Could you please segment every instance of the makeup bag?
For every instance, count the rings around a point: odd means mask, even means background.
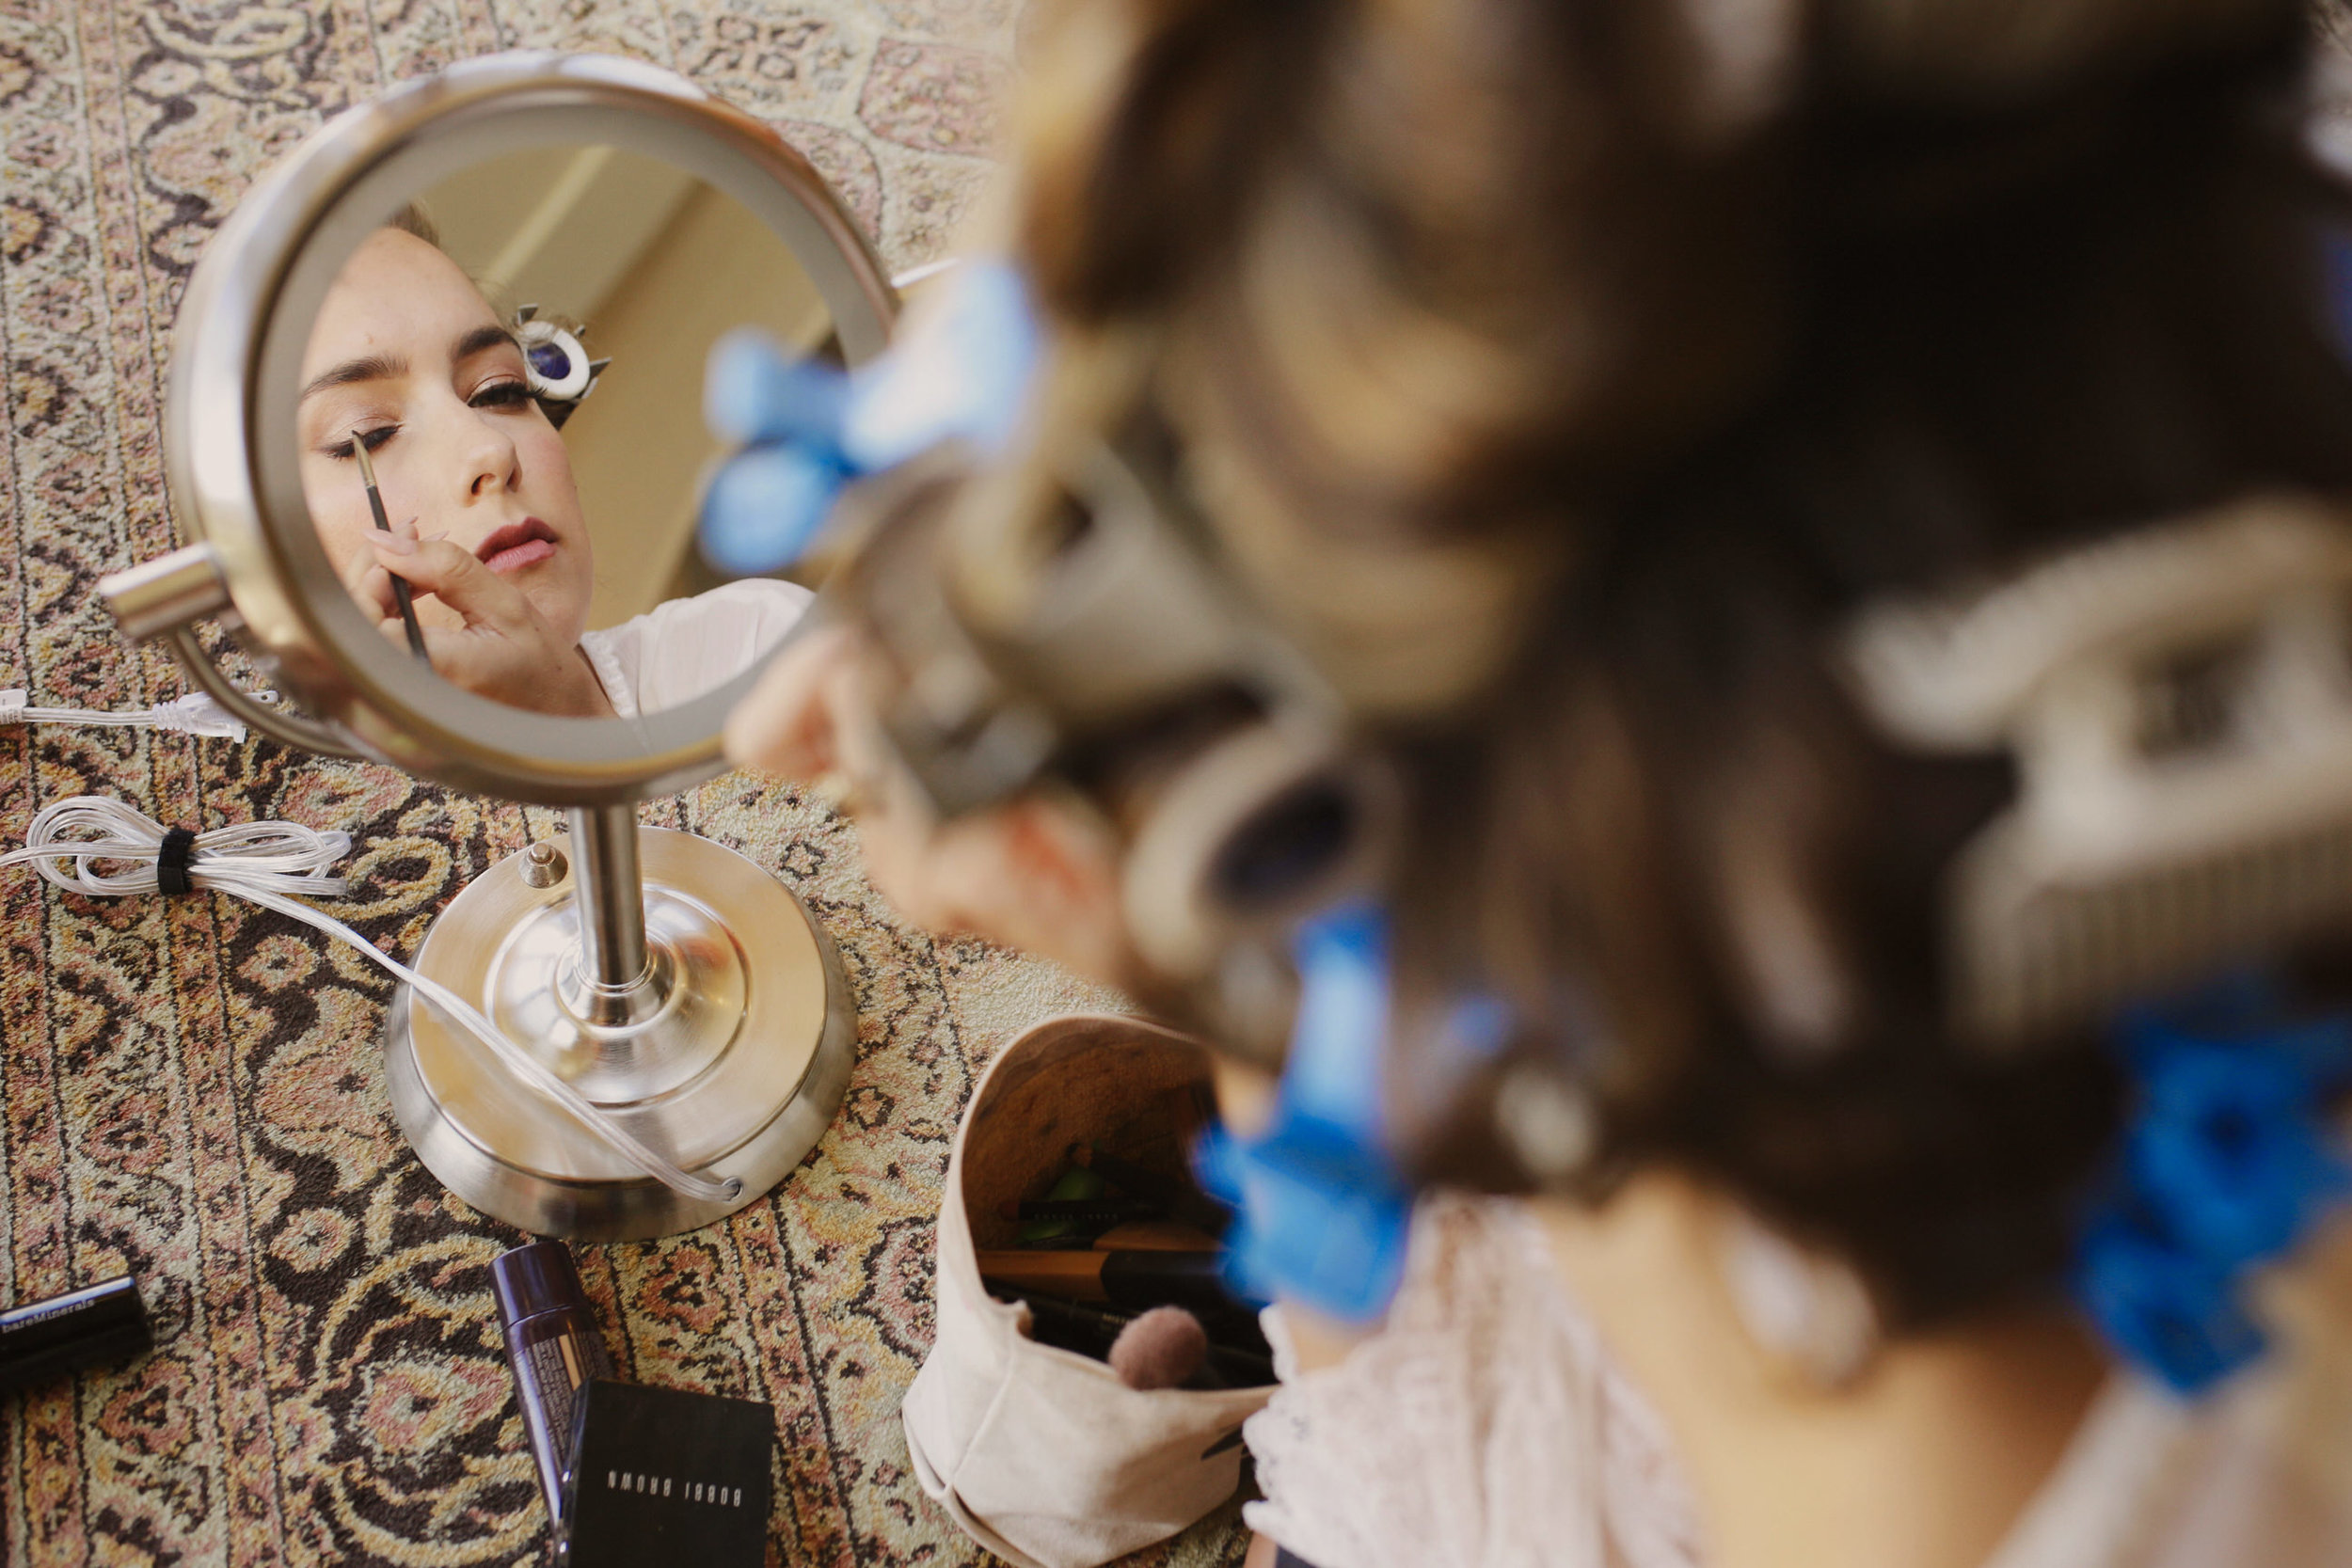
[[[1275,1386],[1224,1390],[1133,1390],[1104,1363],[1026,1337],[1027,1308],[992,1298],[982,1285],[976,1251],[1012,1245],[1017,1225],[1001,1216],[1000,1205],[1037,1194],[1061,1165],[1071,1143],[1104,1136],[1209,1076],[1199,1042],[1135,1019],[1080,1014],[1049,1021],[1007,1044],[975,1090],[951,1154],[937,1230],[935,1279],[937,1338],[903,1402],[902,1419],[917,1481],[979,1544],[1022,1568],[1089,1568],[1173,1535],[1223,1502],[1237,1487],[1243,1453],[1239,1426],[1275,1393]]]

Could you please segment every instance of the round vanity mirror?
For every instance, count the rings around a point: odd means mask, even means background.
[[[385,642],[457,689],[528,713],[631,721],[655,717],[737,685],[796,624],[811,594],[805,586],[764,578],[731,583],[705,566],[693,545],[699,476],[719,451],[702,421],[703,373],[712,347],[728,333],[753,329],[799,356],[840,362],[834,313],[793,251],[743,203],[676,166],[608,144],[557,144],[485,159],[437,182],[384,218],[342,262],[309,328],[290,444],[297,458],[306,510],[331,570]],[[381,659],[364,636],[336,653],[353,665]],[[355,628],[330,616],[320,633],[339,645]]]
[[[247,721],[311,749],[356,751],[455,786],[552,805],[606,804],[674,791],[717,770],[719,729],[768,651],[757,626],[697,658],[672,651],[651,690],[588,691],[567,639],[601,657],[650,614],[680,626],[679,603],[729,586],[703,574],[690,546],[695,479],[713,448],[701,424],[701,370],[710,343],[738,326],[765,331],[783,344],[854,366],[881,351],[893,320],[893,291],[844,208],[805,162],[764,127],[661,70],[614,57],[515,55],[468,62],[340,116],[255,186],[207,248],[175,327],[167,452],[176,503],[199,545],[118,586],[113,603],[132,635],[169,635],[195,612],[232,609],[245,638],[318,723],[291,730],[265,712]],[[358,462],[322,450],[366,443],[391,529],[449,533],[410,594],[427,657],[416,656],[383,583],[345,582],[372,511]],[[450,401],[472,416],[505,407],[518,476],[498,500],[506,531],[494,541],[449,491],[484,483]],[[514,567],[445,597],[421,579],[449,578],[447,557],[470,545]],[[543,661],[468,643],[537,641]],[[500,385],[528,372],[527,395],[501,405]],[[629,657],[596,660],[627,674]]]
[[[252,189],[204,255],[181,307],[167,413],[167,468],[188,546],[101,584],[126,634],[167,641],[200,684],[266,735],[326,753],[373,758],[453,787],[570,809],[570,832],[485,870],[437,917],[412,966],[487,1023],[470,1027],[447,1002],[404,987],[386,1020],[387,1079],[394,1111],[428,1167],[477,1208],[538,1233],[626,1238],[680,1230],[729,1213],[781,1181],[827,1127],[847,1087],[855,1021],[832,943],[781,881],[719,844],[635,823],[631,804],[718,772],[723,717],[803,614],[814,584],[716,575],[692,547],[700,479],[717,451],[703,423],[703,367],[722,337],[752,328],[796,355],[854,367],[887,341],[896,296],[844,208],[806,163],[766,128],[666,71],[613,57],[530,54],[470,61],[339,116]],[[295,711],[254,703],[204,659],[193,623],[224,621],[271,673]]]

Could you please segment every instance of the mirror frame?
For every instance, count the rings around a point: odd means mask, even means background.
[[[236,615],[231,625],[290,694],[366,756],[435,782],[487,795],[555,806],[613,805],[675,792],[723,770],[719,736],[727,711],[757,677],[757,666],[696,700],[633,720],[561,718],[505,705],[453,687],[384,638],[355,605],[329,565],[302,497],[294,432],[300,360],[319,305],[343,261],[386,215],[447,174],[488,157],[552,144],[605,143],[672,164],[743,204],[791,249],[830,308],[845,359],[854,367],[882,350],[898,299],[864,234],[810,163],[764,124],[666,70],[623,57],[523,51],[464,61],[335,117],[249,191],[206,248],[179,309],[166,416],[166,466],[183,536],[211,547]]]

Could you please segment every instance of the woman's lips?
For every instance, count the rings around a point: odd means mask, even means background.
[[[555,552],[555,536],[551,529],[534,516],[495,531],[476,547],[477,557],[492,571],[502,575],[518,572],[550,559]]]
[[[518,571],[550,558],[554,552],[554,546],[543,540],[534,540],[497,552],[484,562],[494,572],[505,574]]]

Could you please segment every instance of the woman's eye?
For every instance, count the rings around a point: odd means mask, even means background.
[[[358,439],[365,444],[371,455],[379,450],[401,429],[396,423],[358,433]],[[346,436],[342,441],[323,449],[327,455],[335,458],[348,460],[355,456],[355,445],[352,436]]]
[[[527,402],[530,394],[526,383],[520,380],[507,380],[489,384],[478,389],[469,401],[470,406],[478,407],[516,405]]]

